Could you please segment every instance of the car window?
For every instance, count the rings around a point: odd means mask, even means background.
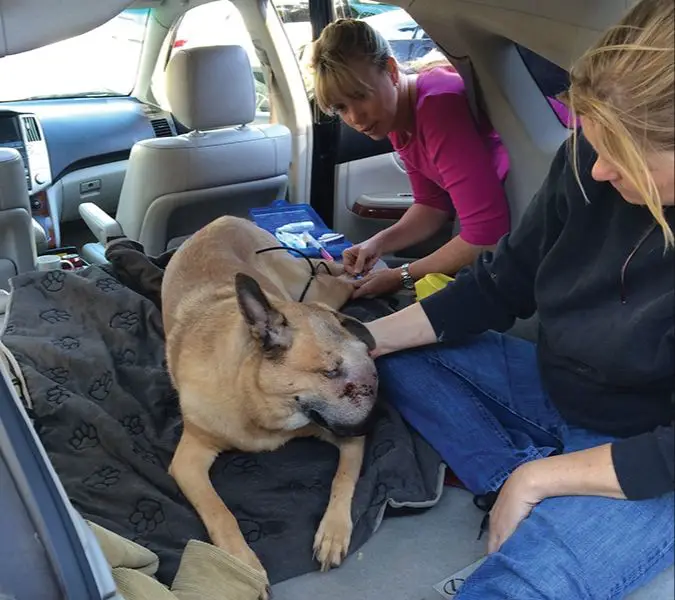
[[[64,97],[110,96],[130,95],[135,84],[150,11],[146,9],[128,9],[98,28],[84,34],[29,51],[0,58],[0,101]]]
[[[558,95],[567,90],[570,84],[569,74],[566,70],[534,52],[526,47],[516,44],[517,49],[529,72],[548,101],[551,107],[563,125],[571,129],[574,124],[566,106],[557,99]]]
[[[245,22],[238,9],[228,0],[218,0],[194,7],[185,13],[176,29],[169,59],[178,49],[220,45],[240,45],[245,49],[249,57],[255,81],[257,122],[269,122],[270,110],[268,88],[264,78],[263,71]]]
[[[434,43],[419,24],[404,10],[394,5],[370,0],[335,0],[335,18],[351,18],[362,19],[368,23],[388,40],[395,56],[404,70],[416,70],[426,63],[445,59]],[[307,0],[286,0],[274,2],[285,27],[287,36],[296,54],[307,89],[311,90],[312,79],[309,64],[311,56],[311,46],[312,36]]]
[[[438,59],[436,46],[428,35],[404,9],[391,5],[379,4],[380,13],[357,17],[366,22],[385,37],[389,41],[394,55],[403,68],[412,67],[412,65],[430,58]],[[359,6],[364,3],[349,3]]]

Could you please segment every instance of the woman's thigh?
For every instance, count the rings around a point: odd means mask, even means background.
[[[537,363],[535,345],[523,340],[490,332],[477,337],[469,344],[454,348],[437,345],[384,357],[378,360],[380,384],[385,398],[395,406],[409,423],[434,447],[462,481],[473,493],[481,494],[498,489],[511,472],[520,464],[561,450],[564,424],[542,388]]]
[[[619,599],[645,584],[660,572],[673,564],[674,497],[672,493],[661,498],[643,501],[629,501],[587,496],[551,498],[540,503],[497,553],[492,554],[466,582],[458,595],[458,600],[493,600],[511,598],[522,600],[604,600]]]

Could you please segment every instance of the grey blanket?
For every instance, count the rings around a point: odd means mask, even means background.
[[[74,506],[85,517],[149,548],[160,556],[159,580],[171,583],[187,539],[208,539],[201,522],[166,471],[181,430],[179,407],[164,364],[164,341],[160,312],[152,301],[127,287],[100,267],[90,267],[80,275],[57,271],[17,276],[3,340],[20,364],[32,400],[36,429]],[[293,441],[276,452],[262,454],[224,453],[210,471],[215,487],[236,516],[246,538],[263,562],[273,583],[318,568],[312,556],[312,539],[328,500],[330,485],[337,462],[337,449],[325,443],[313,439]],[[385,404],[368,441],[364,465],[353,503],[354,533],[350,553],[363,544],[376,529],[387,505],[428,506],[436,502],[441,492],[442,465],[438,455],[404,424],[397,412]]]

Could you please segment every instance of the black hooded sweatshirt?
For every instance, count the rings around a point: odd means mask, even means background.
[[[538,359],[544,387],[564,419],[571,424],[620,437],[612,446],[613,463],[621,488],[628,499],[646,499],[673,491],[675,452],[673,423],[675,408],[675,253],[666,247],[663,233],[646,207],[627,203],[610,183],[593,181],[590,171],[597,155],[581,134],[578,145],[580,178],[586,198],[575,177],[571,160],[571,149],[567,142],[560,147],[547,178],[515,230],[500,241],[494,253],[484,252],[472,268],[463,269],[452,284],[421,302],[439,341],[456,344],[487,330],[507,331],[517,318],[527,318],[539,312]],[[663,214],[675,232],[675,207],[666,207]]]

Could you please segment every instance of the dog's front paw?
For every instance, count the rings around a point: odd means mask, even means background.
[[[332,511],[328,510],[324,516],[320,524],[314,539],[314,555],[321,565],[321,571],[327,571],[332,567],[336,567],[340,565],[348,552],[352,531],[352,523],[350,514],[341,514],[337,511]]]

